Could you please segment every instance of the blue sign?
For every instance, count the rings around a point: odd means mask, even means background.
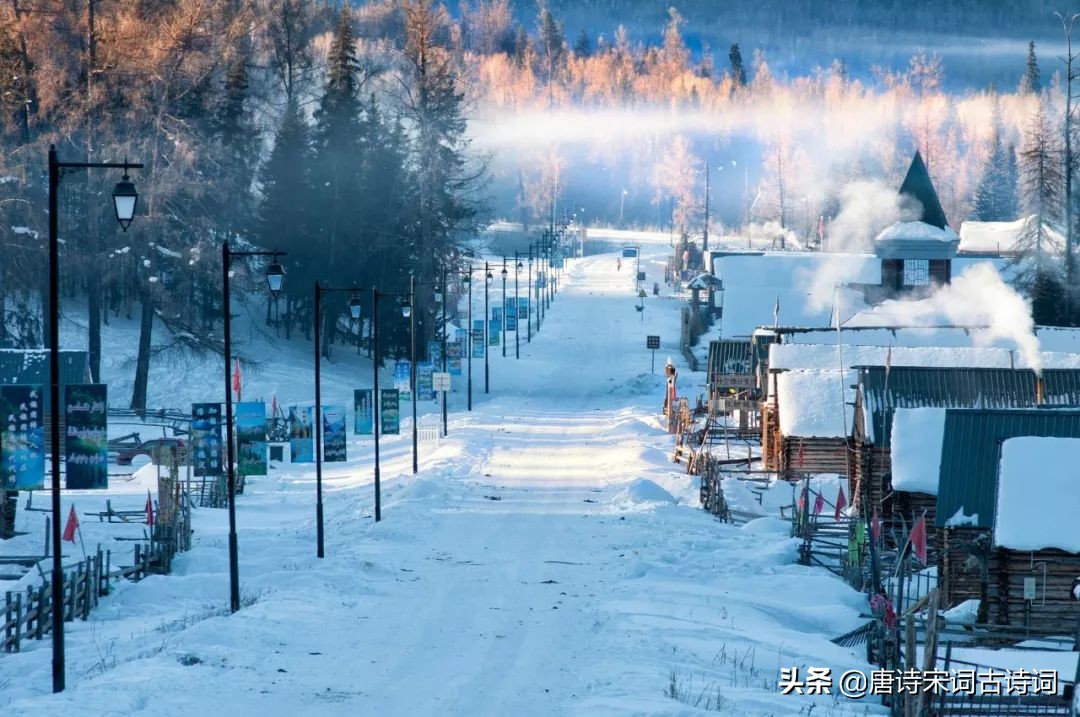
[[[294,407],[289,408],[290,446],[291,462],[295,463],[314,462],[313,416],[313,407]]]
[[[518,319],[527,320],[529,319],[529,297],[519,297],[518,302],[518,308],[517,317]]]
[[[42,403],[43,389],[41,385],[0,385],[0,442],[2,449],[3,487],[11,491],[42,489],[44,482],[44,442],[43,407]]]
[[[393,380],[394,386],[399,391],[401,400],[406,401],[411,400],[410,388],[411,384],[411,366],[409,361],[396,361],[394,369],[394,376]]]
[[[328,406],[323,408],[323,460],[327,462],[344,462],[347,456],[346,439],[346,425],[345,408],[340,406]]]
[[[369,435],[373,434],[374,419],[373,410],[373,389],[356,389],[354,392],[354,408],[355,412],[354,423],[354,433],[357,435]]]
[[[436,395],[433,388],[433,380],[434,366],[432,362],[417,362],[416,388],[418,401],[432,401],[436,400]]]
[[[484,321],[480,319],[475,319],[472,334],[472,354],[473,358],[483,358],[485,353]]]
[[[624,247],[622,250],[622,258],[633,258],[637,257],[638,253],[638,249],[635,247]]]

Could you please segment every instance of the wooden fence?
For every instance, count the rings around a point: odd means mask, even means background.
[[[112,553],[98,546],[95,553],[64,569],[64,597],[62,605],[65,621],[87,620],[92,609],[98,605],[100,598],[109,594],[112,581],[124,579],[138,581],[151,574],[169,574],[174,556],[178,553],[190,549],[190,513],[185,509],[174,509],[174,520],[155,526],[154,540],[134,543],[132,564],[115,568],[111,567]],[[51,572],[43,572],[43,581],[40,585],[28,587],[23,591],[9,591],[4,594],[1,644],[5,653],[20,652],[22,639],[41,639],[51,631],[53,603],[52,597]],[[168,506],[159,505],[163,513],[167,514]]]

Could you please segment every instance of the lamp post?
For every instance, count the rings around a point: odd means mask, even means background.
[[[321,393],[321,309],[322,295],[327,292],[351,292],[352,296],[348,303],[351,321],[359,321],[361,314],[360,287],[340,288],[323,287],[317,279],[314,285],[314,315],[315,401],[315,435],[317,554],[318,558],[324,558],[324,524],[322,480],[323,444],[323,427]]]
[[[472,359],[473,350],[472,345],[474,341],[473,328],[472,305],[472,287],[471,274],[474,269],[470,266],[462,270],[463,272],[462,282],[466,287],[468,295],[467,303],[468,303],[467,315],[468,327],[468,340],[466,343],[467,355],[467,407],[468,411],[472,412]]]
[[[519,275],[522,268],[522,263],[520,259],[519,252],[515,250],[515,257],[514,262],[515,266],[514,279],[514,299],[515,314],[517,321],[515,335],[515,358],[520,360],[520,313],[519,290]]]
[[[485,262],[485,285],[484,336],[485,386],[484,393],[489,394],[489,341],[490,323],[489,318],[490,314],[489,307],[489,288],[493,279],[488,262]]]
[[[417,383],[416,354],[416,311],[414,307],[415,301],[415,276],[410,274],[409,292],[402,306],[403,316],[410,319],[410,379],[412,418],[412,471],[415,476],[418,472],[418,448]]]
[[[247,251],[237,252],[231,251],[228,241],[222,243],[223,289],[223,329],[226,412],[226,461],[228,501],[229,535],[228,541],[230,574],[230,609],[234,614],[240,607],[235,501],[236,493],[236,473],[233,461],[233,443],[234,437],[231,378],[230,371],[232,359],[231,354],[230,270],[232,257],[271,257],[272,261],[265,274],[271,295],[276,298],[281,290],[285,272],[278,260],[278,256],[286,256],[284,252]]]
[[[447,372],[447,311],[449,300],[449,287],[447,281],[447,270],[444,265],[441,278],[441,286],[443,290],[442,317],[440,332],[442,338],[441,343],[441,354],[442,372]],[[445,438],[448,433],[448,412],[447,408],[448,404],[448,391],[442,391],[442,413],[443,435]]]
[[[402,304],[402,313],[404,317],[411,318],[412,309],[411,304],[411,293],[397,292],[399,293],[380,292],[376,287],[372,287],[372,299],[373,383],[373,415],[374,455],[374,487],[375,521],[379,522],[381,518],[381,491],[380,438],[381,404],[379,392],[378,375],[380,364],[378,352],[378,303],[380,298],[395,297],[404,297]]]
[[[528,259],[527,282],[526,293],[528,306],[527,309],[527,342],[531,344],[533,313],[535,308],[533,304],[532,295],[532,276],[533,254],[533,244],[530,243],[528,250]]]
[[[503,318],[501,330],[502,336],[502,356],[506,358],[506,351],[508,324],[508,315],[506,301],[506,286],[508,274],[506,263],[506,257],[503,257],[503,267],[501,272],[502,282],[502,310],[501,314]],[[515,322],[515,333],[516,331],[516,320]]]
[[[52,671],[53,693],[65,690],[64,612],[62,608],[64,595],[64,579],[62,563],[62,545],[60,491],[61,432],[60,428],[59,281],[58,194],[60,181],[65,173],[79,169],[106,168],[122,169],[124,173],[120,182],[116,184],[112,195],[117,221],[123,231],[127,230],[134,218],[138,197],[137,192],[127,173],[129,169],[142,169],[143,163],[118,163],[64,162],[58,160],[55,146],[51,144],[48,153],[49,273],[49,342],[51,474],[51,522],[53,559],[52,564]]]

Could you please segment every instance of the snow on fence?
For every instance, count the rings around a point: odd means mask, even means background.
[[[178,510],[172,523],[159,525],[156,529],[157,538],[148,542],[134,543],[132,565],[111,569],[111,551],[103,551],[100,544],[94,553],[65,570],[63,610],[65,621],[87,620],[92,609],[98,605],[100,598],[109,594],[111,581],[125,579],[137,582],[151,574],[169,574],[172,560],[177,553],[190,549],[190,522],[187,510]],[[43,573],[43,581],[40,585],[27,587],[25,591],[7,591],[4,599],[1,644],[4,653],[19,652],[23,639],[41,639],[51,631],[53,603],[50,573]]]

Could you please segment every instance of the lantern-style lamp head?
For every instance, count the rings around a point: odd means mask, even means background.
[[[269,291],[274,298],[277,298],[282,288],[285,271],[275,255],[273,261],[268,267],[265,274],[267,281]]]
[[[115,185],[113,196],[115,213],[122,230],[126,232],[133,220],[137,204],[138,196],[135,186],[125,171],[121,180]]]
[[[508,275],[508,269],[504,267],[501,272],[501,275],[504,280]]]
[[[491,284],[493,280],[493,276],[491,272],[489,270],[486,275],[486,281],[487,285]]]
[[[410,318],[412,313],[412,309],[411,298],[407,295],[403,300],[401,305],[402,315],[405,318]]]
[[[348,304],[351,319],[355,321],[360,319],[361,315],[361,300],[359,295],[354,293],[351,297]]]

